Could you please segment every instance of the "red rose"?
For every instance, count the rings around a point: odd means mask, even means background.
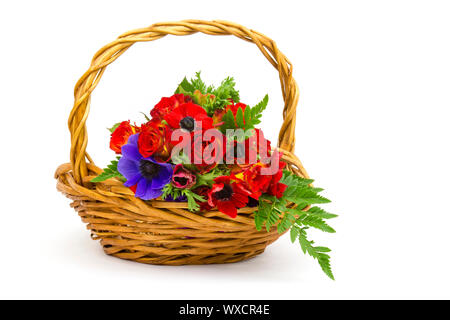
[[[280,198],[282,197],[285,190],[287,189],[287,185],[282,183],[272,183],[269,188],[268,192],[269,194],[278,197],[276,198]]]
[[[260,157],[270,157],[271,147],[271,142],[267,139],[265,139],[263,132],[261,129],[256,129],[255,127],[256,137],[256,148],[258,153]]]
[[[279,168],[277,172],[273,175],[269,185],[268,190],[267,190],[269,194],[278,197],[276,198],[280,198],[284,195],[283,194],[287,187],[288,186],[284,184],[279,182],[281,179],[283,175],[283,169],[286,165],[286,163],[281,160],[281,154],[279,154],[279,160],[278,158],[279,164]]]
[[[141,155],[145,158],[152,156],[154,153],[162,151],[164,146],[164,127],[157,121],[152,120],[143,125],[142,125],[140,134],[138,138],[138,148]]]
[[[163,97],[158,104],[156,104],[150,113],[153,118],[156,119],[162,119],[165,115],[169,113],[179,106],[180,104],[192,101],[191,97],[187,96],[183,94],[176,94],[170,97]]]
[[[213,115],[212,114],[213,124],[215,126],[223,122],[223,116],[225,115],[226,111],[226,109],[224,108],[222,109],[216,109]]]
[[[262,193],[267,192],[271,182],[273,176],[267,175],[262,175],[261,170],[262,166],[259,164],[252,166],[246,170],[241,174],[237,174],[236,177],[242,178],[243,182],[245,183],[246,187],[251,193],[251,197],[258,200]]]
[[[130,121],[123,121],[111,134],[110,144],[110,148],[118,154],[121,154],[121,147],[127,143],[129,137],[134,134],[138,132],[139,132],[139,128],[130,125]]]
[[[279,182],[283,175],[283,169],[287,164],[281,160],[281,154],[277,153],[275,157],[271,161],[278,161],[278,167],[275,172],[269,172],[275,168],[271,168],[271,164],[266,164],[259,162],[237,173],[232,173],[232,178],[237,181],[240,181],[245,188],[250,192],[249,196],[257,200],[264,192],[277,197],[277,198],[281,198],[287,187],[285,184]]]

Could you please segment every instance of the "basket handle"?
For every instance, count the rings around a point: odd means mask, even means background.
[[[292,152],[295,145],[295,133],[296,111],[299,95],[298,86],[292,75],[292,66],[288,59],[279,51],[274,41],[260,33],[231,22],[219,21],[185,20],[186,21],[158,23],[146,28],[130,31],[122,35],[114,41],[100,49],[94,56],[90,67],[79,80],[75,87],[74,94],[75,98],[74,105],[69,117],[68,124],[71,135],[71,144],[70,157],[75,181],[80,184],[83,178],[88,175],[87,160],[93,162],[86,150],[88,140],[86,122],[90,107],[90,96],[100,80],[107,66],[114,61],[136,42],[145,42],[159,39],[169,34],[179,36],[191,35],[199,32],[211,35],[233,35],[246,41],[254,43],[271,64],[278,70],[284,102],[283,115],[284,120],[279,132],[278,145],[281,149]]]

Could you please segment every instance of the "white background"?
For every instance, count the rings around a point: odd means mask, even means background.
[[[450,27],[450,6],[448,1],[173,1],[2,1],[0,5],[1,48],[0,53],[1,180],[0,189],[0,298],[136,298],[140,299],[199,298],[235,299],[368,298],[450,298],[449,207]],[[245,262],[227,265],[172,267],[143,265],[106,256],[97,242],[92,241],[80,219],[69,206],[69,201],[56,191],[53,173],[57,166],[69,160],[69,137],[66,121],[72,105],[74,84],[87,68],[94,53],[123,32],[162,21],[173,21],[187,18],[232,20],[269,35],[292,62],[301,93],[298,115],[296,152],[311,175],[333,201],[326,209],[341,215],[332,222],[337,231],[334,235],[315,233],[311,235],[319,244],[331,247],[336,282],[329,280],[313,259],[302,254],[298,245],[292,245],[286,236],[268,248],[263,255]],[[170,95],[181,78],[202,69],[205,80],[216,83],[229,74],[236,77],[243,101],[253,105],[269,92],[271,104],[262,121],[266,135],[275,141],[281,122],[282,100],[276,72],[254,46],[236,38],[195,35],[182,38],[168,37],[151,43],[137,44],[110,66],[93,95],[88,127],[90,135],[88,150],[98,165],[104,165],[114,154],[108,150],[108,133],[105,128],[122,119],[142,120],[139,111],[148,112],[161,96]]]

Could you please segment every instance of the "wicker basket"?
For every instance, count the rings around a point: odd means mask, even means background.
[[[70,163],[61,165],[56,171],[57,189],[73,201],[71,205],[87,225],[93,239],[99,239],[106,254],[143,263],[171,265],[225,263],[235,262],[250,258],[263,252],[267,246],[279,238],[276,228],[272,228],[269,232],[256,230],[253,215],[255,208],[240,208],[237,218],[232,219],[217,210],[198,214],[188,211],[185,203],[168,202],[155,200],[145,202],[135,197],[129,188],[124,187],[120,181],[113,179],[94,184],[89,181],[101,172],[86,152],[87,136],[86,122],[90,107],[90,95],[97,85],[108,65],[114,61],[136,42],[154,41],[168,35],[184,36],[199,32],[211,35],[232,35],[255,44],[274,67],[278,70],[285,104],[283,111],[284,121],[280,129],[278,145],[290,170],[303,177],[308,177],[300,161],[290,152],[294,151],[296,107],[299,98],[298,87],[292,76],[292,66],[285,56],[279,51],[274,41],[260,33],[231,22],[189,20],[178,22],[158,23],[146,28],[136,30],[125,33],[113,42],[105,46],[96,53],[89,69],[81,78],[75,86],[75,102],[68,121],[71,137]]]

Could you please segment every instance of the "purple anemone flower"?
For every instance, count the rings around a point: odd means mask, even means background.
[[[176,198],[177,199],[173,199],[173,197],[169,194],[164,200],[166,201],[175,202],[187,202],[187,197],[184,195],[182,195]]]
[[[118,166],[118,171],[128,180],[123,184],[128,187],[136,186],[135,196],[144,200],[149,200],[154,199],[162,195],[164,186],[170,182],[173,174],[173,166],[168,163],[161,163],[156,161],[151,157],[144,158],[139,152],[137,142],[140,133],[130,136],[126,145],[122,146],[122,156],[119,161]]]

